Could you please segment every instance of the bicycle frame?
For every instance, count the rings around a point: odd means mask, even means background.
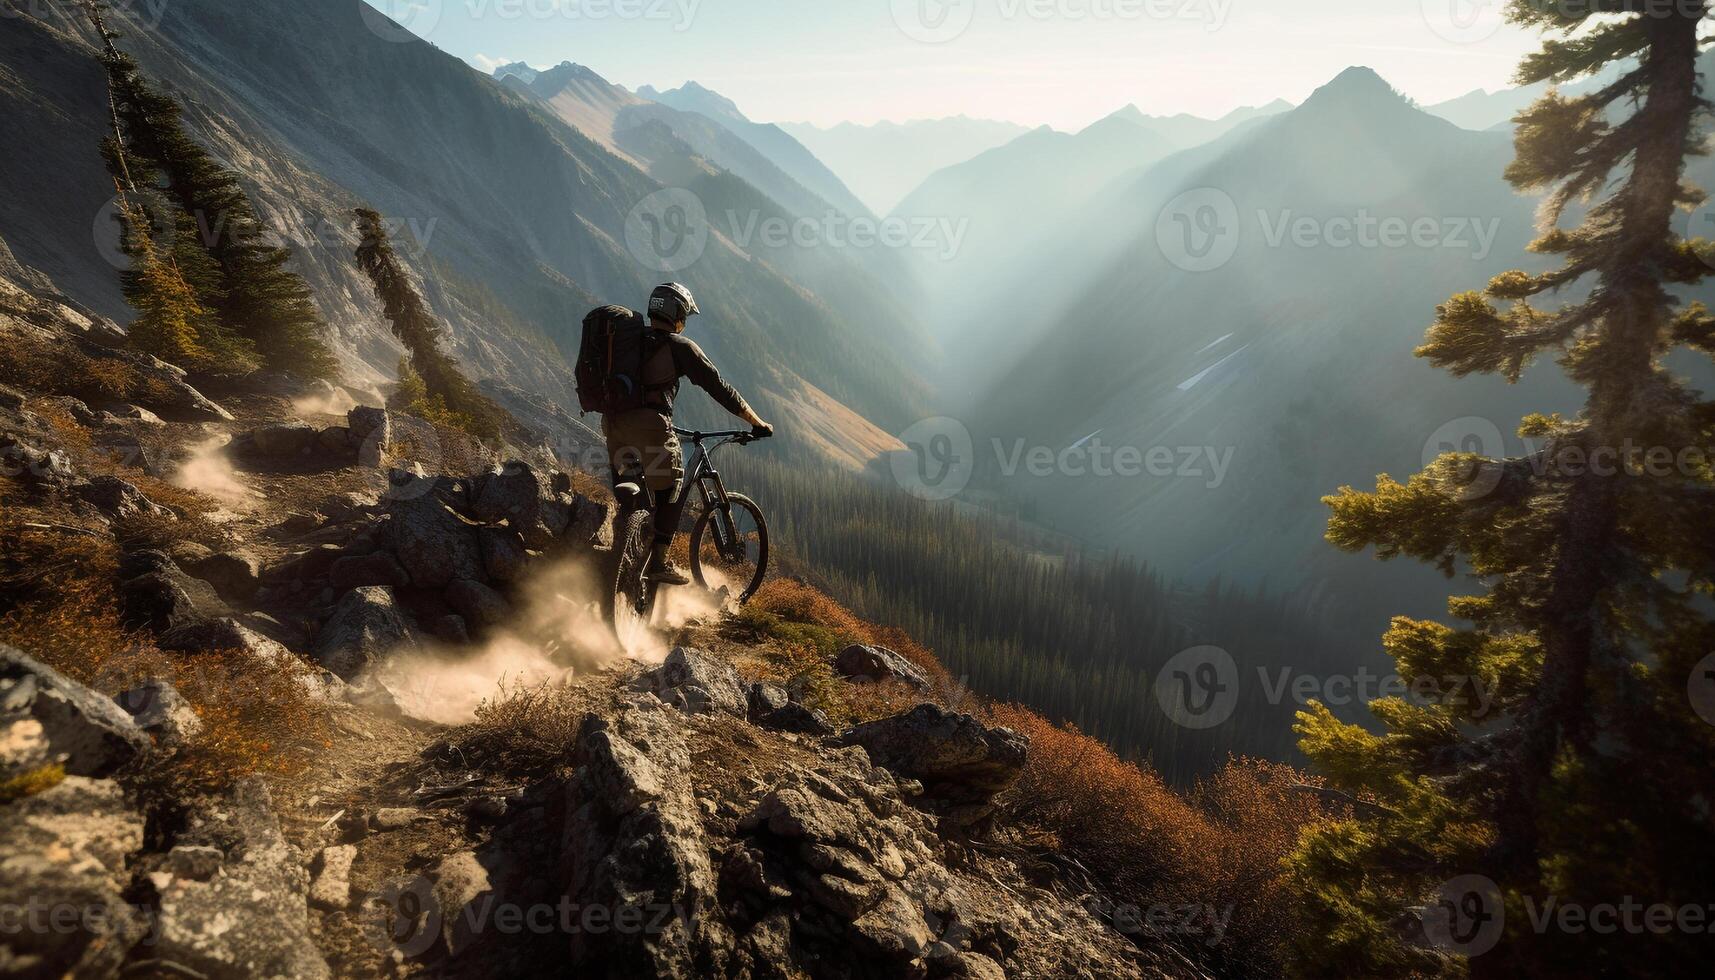
[[[686,460],[686,477],[680,493],[690,493],[695,487],[704,508],[719,509],[725,519],[712,522],[716,546],[724,556],[729,554],[734,543],[730,538],[732,529],[731,506],[724,481],[712,462],[713,451],[732,443],[748,441],[753,437],[749,431],[740,430],[722,431],[706,433],[674,427],[674,432],[691,443],[690,453]],[[713,446],[704,444],[715,439]]]

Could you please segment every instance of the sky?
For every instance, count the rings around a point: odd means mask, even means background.
[[[1499,20],[1504,0],[360,0],[388,13],[420,37],[484,70],[512,60],[543,67],[573,60],[630,89],[647,83],[666,90],[692,79],[727,96],[755,121],[860,122],[966,115],[1074,131],[1130,103],[1150,114],[1188,113],[1209,117],[1282,98],[1297,103],[1349,65],[1368,65],[1421,104],[1432,104],[1478,89],[1506,88],[1520,56],[1536,47],[1537,38]]]

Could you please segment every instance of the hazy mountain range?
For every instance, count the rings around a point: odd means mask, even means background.
[[[963,162],[1029,132],[1030,128],[1012,123],[962,117],[867,125],[844,123],[825,129],[806,123],[781,123],[781,128],[799,140],[837,173],[877,214],[888,214],[929,176],[942,168]]]

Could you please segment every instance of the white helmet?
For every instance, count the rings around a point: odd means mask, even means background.
[[[701,313],[689,289],[679,283],[666,283],[657,287],[650,296],[648,311],[650,317],[671,323],[675,323]]]

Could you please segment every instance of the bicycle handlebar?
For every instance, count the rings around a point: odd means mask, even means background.
[[[708,440],[725,438],[741,444],[752,442],[762,437],[753,430],[729,430],[709,432],[702,432],[685,429],[675,426],[672,430],[679,436],[691,439],[695,443],[700,443]]]

